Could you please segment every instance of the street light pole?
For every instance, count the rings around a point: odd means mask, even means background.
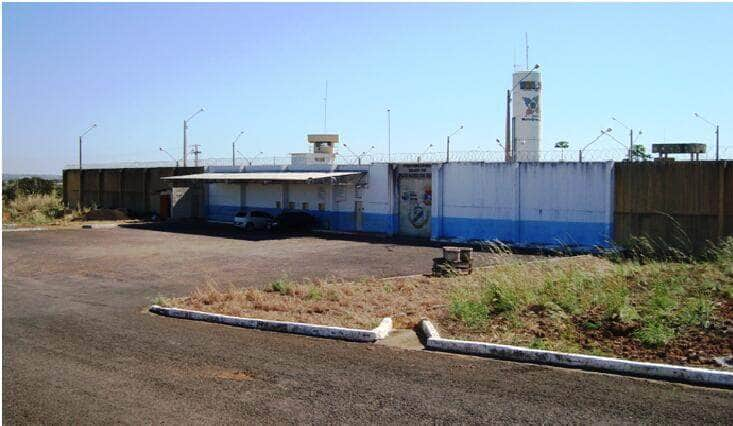
[[[629,162],[633,161],[634,143],[633,137],[634,139],[633,129],[628,126],[624,123],[614,117],[611,117],[612,120],[618,123],[628,130],[629,130],[629,140],[630,140],[628,152],[628,160]]]
[[[232,166],[234,167],[236,166],[235,161],[235,145],[238,140],[244,133],[244,131],[241,131],[236,137],[232,143]]]
[[[187,138],[188,122],[192,119],[198,114],[206,110],[202,107],[188,118],[183,121],[183,166],[186,167],[187,165]]]
[[[610,128],[608,128],[604,130],[602,129],[600,134],[593,140],[584,147],[583,148],[579,150],[579,162],[581,162],[582,164],[583,158],[583,153],[585,149],[587,149],[590,145],[594,143],[598,140],[604,135],[610,134],[609,133],[613,130]]]
[[[165,153],[166,154],[175,162],[175,166],[178,167],[179,165],[179,164],[178,160],[165,149],[163,147],[159,147],[159,149],[160,151]]]
[[[719,125],[715,123],[713,123],[703,117],[696,112],[695,111],[694,116],[715,127],[715,134],[716,138],[715,142],[716,146],[716,161],[719,161]]]
[[[463,129],[463,125],[459,125],[461,126],[455,131],[451,134],[447,136],[446,155],[446,162],[447,164],[450,160],[450,137],[456,134]]]
[[[263,154],[263,152],[261,151],[254,157],[251,160],[247,157],[242,154],[241,151],[237,150],[237,153],[247,162],[249,166],[251,166],[253,162],[258,156]]]
[[[83,181],[82,160],[82,141],[84,136],[97,127],[97,124],[95,123],[79,136],[78,142],[79,144],[79,208],[83,207]]]

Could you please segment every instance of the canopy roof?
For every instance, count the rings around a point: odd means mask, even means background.
[[[163,179],[174,182],[180,182],[225,183],[229,182],[240,183],[250,182],[255,183],[280,182],[303,183],[330,183],[336,181],[342,181],[346,178],[362,175],[364,172],[249,172],[245,173],[205,173],[188,175],[163,177]]]

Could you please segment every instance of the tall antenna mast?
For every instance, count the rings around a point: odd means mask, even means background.
[[[327,107],[328,87],[328,82],[326,79],[325,87],[324,108],[324,133],[327,133]]]
[[[516,47],[514,47],[513,50],[513,72],[515,72],[517,71],[516,54]]]
[[[529,70],[529,53],[528,36],[526,31],[525,33],[525,40],[526,58],[526,69]]]

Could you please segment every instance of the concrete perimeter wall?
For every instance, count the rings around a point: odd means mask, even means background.
[[[203,167],[160,167],[154,168],[96,169],[83,169],[83,181],[82,204],[86,207],[96,206],[102,208],[120,208],[128,210],[135,214],[141,215],[159,211],[160,204],[159,191],[171,186],[160,178],[168,176],[202,173]],[[78,169],[68,169],[63,171],[63,202],[70,207],[76,207],[80,200],[80,174]]]
[[[657,162],[617,163],[615,173],[615,240],[622,243],[634,236],[645,236],[659,243],[666,242],[677,246],[690,244],[693,249],[704,250],[708,241],[714,242],[733,234],[733,161],[684,162],[662,163]]]
[[[462,242],[497,240],[517,246],[587,249],[611,245],[613,225],[613,163],[454,163],[433,165],[432,239]]]

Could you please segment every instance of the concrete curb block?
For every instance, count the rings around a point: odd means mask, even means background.
[[[49,228],[39,227],[33,227],[29,228],[5,228],[1,231],[6,232],[21,232],[40,231],[47,231],[48,229]]]
[[[83,229],[107,229],[114,228],[118,227],[118,224],[114,223],[114,224],[107,223],[105,224],[85,224],[80,227]]]
[[[252,329],[290,333],[357,342],[372,342],[386,338],[392,330],[392,319],[388,317],[383,319],[377,328],[372,330],[354,329],[302,323],[246,318],[227,316],[219,314],[183,309],[161,307],[156,305],[149,307],[149,311],[163,316],[223,324]]]
[[[733,388],[733,373],[700,368],[631,361],[614,358],[579,354],[573,354],[480,342],[443,339],[429,320],[422,320],[419,327],[426,339],[426,347],[433,350],[491,357],[516,361],[584,369],[615,374],[628,375],[716,387]]]

